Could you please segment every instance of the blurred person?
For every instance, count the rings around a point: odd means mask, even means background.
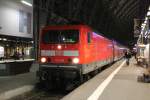
[[[129,65],[131,56],[131,53],[129,51],[125,51],[125,55],[124,56],[126,60],[126,64]]]

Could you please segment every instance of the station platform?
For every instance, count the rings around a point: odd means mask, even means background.
[[[22,60],[22,59],[17,60],[11,59],[7,59],[9,60],[4,60],[0,61],[0,76],[7,76],[19,74],[25,73],[29,72],[30,69],[34,63],[34,59],[26,59]]]
[[[0,100],[7,100],[19,95],[24,93],[27,92],[28,92],[34,89],[34,87],[37,82],[36,73],[37,68],[38,70],[38,66],[37,64],[33,64],[31,68],[30,67],[30,72],[22,74],[15,75],[11,76],[0,76]]]
[[[126,65],[125,60],[122,60],[114,64],[114,65],[100,73],[93,78],[88,81],[70,93],[60,100],[150,100],[150,94],[149,96],[150,90],[150,83],[145,83],[139,82],[138,83],[137,78],[140,74],[141,76],[145,70],[145,68],[138,66],[137,67],[136,61],[133,57],[130,61],[130,65],[128,66]]]

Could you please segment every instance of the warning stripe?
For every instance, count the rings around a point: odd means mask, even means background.
[[[48,50],[41,50],[41,56],[59,56],[58,54],[59,54],[58,52],[63,52],[61,53],[60,54],[60,56],[79,56],[79,51],[77,50],[66,50],[62,51]]]

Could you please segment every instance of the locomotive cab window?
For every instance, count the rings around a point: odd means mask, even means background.
[[[43,33],[42,40],[42,42],[48,44],[53,43],[51,44],[55,43],[54,44],[60,43],[58,44],[65,44],[63,43],[67,44],[71,44],[78,43],[79,39],[79,31],[77,30],[48,30],[47,32]]]
[[[90,32],[88,32],[87,37],[88,44],[89,43],[91,43],[91,36]]]

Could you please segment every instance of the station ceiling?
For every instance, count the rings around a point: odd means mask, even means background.
[[[148,7],[150,3],[150,0],[34,0],[34,2],[35,8],[39,9],[43,9],[48,12],[47,16],[50,16],[50,13],[54,13],[68,20],[68,21],[75,20],[88,25],[97,30],[108,37],[116,40],[124,44],[129,45],[133,45],[136,41],[133,36],[134,35],[133,32],[134,18],[142,19],[144,18],[147,11]]]

